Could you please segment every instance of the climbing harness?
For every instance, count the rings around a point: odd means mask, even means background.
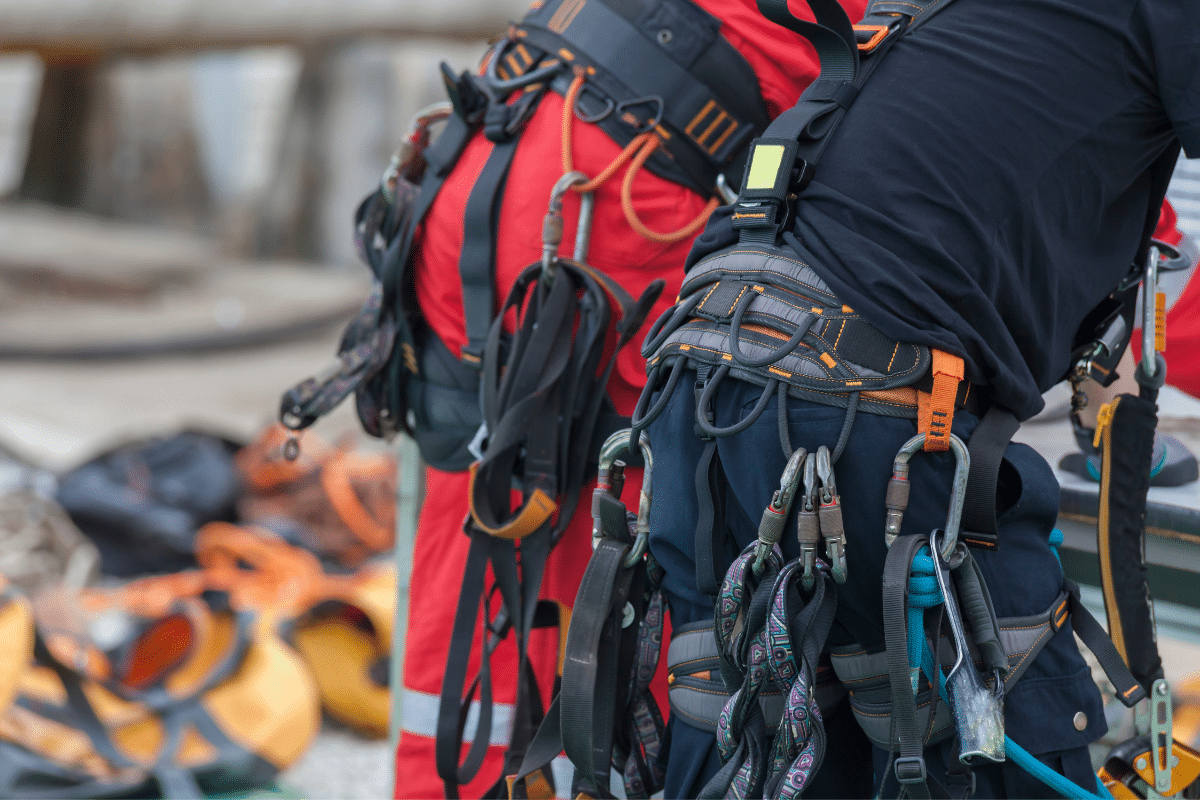
[[[720,22],[687,0],[616,2],[609,0],[553,0],[537,6],[487,53],[481,75],[441,70],[450,101],[420,112],[377,190],[363,201],[355,216],[360,255],[375,275],[374,291],[343,335],[337,360],[283,395],[280,418],[290,429],[302,431],[354,392],[362,425],[369,434],[387,438],[402,431],[416,438],[425,462],[445,471],[464,471],[476,458],[470,448],[480,429],[479,392],[483,350],[495,311],[495,251],[500,205],[510,166],[524,126],[548,90],[564,97],[562,149],[563,173],[573,173],[572,128],[576,119],[601,129],[624,150],[598,175],[571,186],[586,195],[625,168],[621,186],[622,209],[630,227],[652,242],[673,242],[694,235],[729,187],[740,183],[749,143],[769,122],[753,71],[737,50],[719,35]],[[469,140],[480,131],[495,145],[466,203],[461,267],[467,342],[459,354],[451,353],[426,324],[414,297],[412,259],[414,235]],[[651,231],[638,217],[632,203],[633,180],[642,168],[712,199],[705,211],[680,231]]]
[[[506,757],[505,776],[516,773],[543,715],[540,691],[526,656],[527,638],[533,628],[546,558],[573,516],[586,476],[592,443],[615,416],[604,390],[621,348],[634,336],[664,284],[655,280],[637,301],[613,280],[582,262],[556,256],[561,233],[561,196],[580,176],[570,173],[555,185],[544,230],[546,257],[525,269],[515,282],[488,334],[482,357],[481,401],[485,436],[480,459],[470,466],[469,513],[464,529],[472,541],[455,620],[440,701],[436,752],[438,772],[450,797],[477,772],[490,737],[490,725],[479,724],[472,750],[476,755],[459,762],[466,716],[475,697],[473,688],[464,696],[467,665],[484,588],[484,570],[490,565],[517,644],[519,681],[513,732]],[[516,332],[508,338],[503,327],[508,311],[516,313]],[[615,326],[616,343],[605,361],[606,335]],[[512,495],[514,485],[520,486],[521,500],[514,511]],[[503,779],[494,791],[504,790]]]
[[[1018,426],[1017,418],[964,379],[963,360],[947,353],[891,340],[839,299],[806,262],[806,250],[790,233],[794,209],[841,117],[881,58],[899,37],[923,24],[949,2],[871,2],[862,24],[851,26],[836,2],[811,1],[815,23],[794,18],[781,0],[758,0],[763,14],[811,40],[821,60],[821,77],[752,144],[746,174],[729,216],[739,241],[690,265],[676,304],[653,324],[642,347],[650,376],[631,423],[642,430],[664,411],[686,369],[695,372],[696,433],[705,442],[695,478],[700,507],[695,549],[698,589],[717,595],[717,646],[730,649],[720,635],[722,616],[740,619],[732,660],[721,651],[722,663],[742,668],[725,678],[732,695],[716,725],[725,765],[710,795],[738,797],[770,792],[761,731],[772,729],[742,697],[762,692],[765,671],[745,655],[761,648],[753,602],[770,572],[796,574],[799,589],[812,592],[847,575],[832,470],[858,411],[917,420],[918,434],[899,451],[887,492],[886,541],[891,545],[884,577],[885,651],[869,653],[859,644],[829,648],[832,664],[860,725],[876,745],[895,754],[894,776],[911,796],[930,796],[923,749],[957,734],[962,771],[951,775],[963,792],[971,779],[968,763],[1003,761],[1009,753],[1043,780],[1061,786],[1003,734],[1002,698],[1043,646],[1070,620],[1132,705],[1146,690],[1125,669],[1102,628],[1085,610],[1072,583],[1042,615],[996,619],[982,576],[969,550],[997,548],[996,485],[1005,450]],[[800,557],[793,565],[773,565],[766,553],[778,521],[764,517],[758,542],[737,558],[719,583],[729,533],[724,528],[724,478],[714,439],[745,431],[765,410],[772,395],[778,398],[780,443],[790,459],[777,498],[795,486]],[[957,463],[947,527],[931,536],[898,538],[908,500],[908,461],[918,451],[953,451]],[[792,454],[784,402],[788,396],[847,409],[838,445],[822,454]],[[1122,285],[1107,306],[1093,313],[1077,338],[1074,362],[1100,369],[1123,349],[1132,325],[1120,331],[1129,287]],[[719,383],[730,377],[763,387],[758,402],[732,425],[717,427],[712,405]],[[950,432],[953,413],[964,407],[980,420],[967,445]],[[671,694],[673,712],[686,712],[691,725],[704,705],[681,689]],[[1165,193],[1168,154],[1152,173]],[[920,563],[921,592],[909,593],[909,582]],[[709,653],[691,644],[680,657],[707,658]],[[685,668],[672,649],[667,662],[672,675]],[[818,555],[823,540],[828,566]]]
[[[549,762],[564,749],[577,771],[571,797],[611,797],[609,778],[611,769],[620,775],[627,798],[646,798],[662,788],[664,774],[658,757],[665,743],[665,722],[649,687],[657,668],[662,641],[665,607],[660,588],[663,572],[647,552],[653,459],[647,438],[643,435],[633,451],[630,446],[630,430],[612,433],[600,449],[598,484],[592,496],[593,552],[579,589],[564,652],[561,692],[556,696],[521,765],[509,781],[510,797],[550,797]],[[644,470],[637,515],[630,513],[620,499],[626,463],[617,458],[624,454],[628,459],[640,455]]]
[[[744,170],[748,142],[767,125],[766,107],[751,67],[720,34],[720,21],[686,0],[554,0],[538,4],[489,51],[479,74],[455,74],[442,65],[449,103],[422,113],[378,189],[357,209],[356,232],[362,256],[376,277],[373,293],[344,335],[337,362],[284,395],[280,413],[287,427],[301,431],[354,391],[364,430],[385,438],[402,431],[415,438],[425,463],[444,471],[470,470],[470,513],[464,527],[472,542],[440,700],[436,750],[437,770],[450,797],[479,771],[490,741],[492,717],[490,652],[510,631],[516,639],[518,689],[504,775],[516,774],[542,715],[543,700],[525,652],[531,628],[567,625],[565,610],[537,600],[546,556],[567,527],[605,436],[628,425],[608,400],[605,387],[619,349],[635,335],[663,285],[656,281],[636,300],[611,279],[586,264],[593,193],[604,182],[619,178],[622,209],[630,227],[650,242],[674,242],[693,235]],[[496,303],[496,247],[502,198],[523,129],[547,91],[562,95],[562,178],[554,187],[543,229],[543,257],[520,274],[504,303]],[[415,298],[413,248],[422,221],[469,141],[481,131],[493,147],[466,201],[460,267],[467,344],[457,353],[450,351],[425,321]],[[711,199],[704,213],[676,232],[653,230],[638,217],[632,201],[633,182],[643,169]],[[575,170],[572,131],[578,121],[598,126],[623,150],[592,178]],[[560,258],[563,200],[568,190],[582,194],[574,258]],[[480,607],[485,604],[482,664],[472,681],[466,672]],[[482,707],[470,747],[461,747],[468,711],[476,699]],[[515,332],[504,330],[505,315],[518,318]],[[489,566],[496,586],[484,592]],[[515,512],[511,500],[514,488],[521,496]],[[548,770],[539,786],[553,786]],[[504,793],[502,781],[489,794]]]

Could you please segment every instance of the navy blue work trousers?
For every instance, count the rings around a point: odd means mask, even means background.
[[[915,421],[859,412],[834,471],[843,509],[849,578],[838,590],[838,620],[830,637],[832,645],[883,634],[881,574],[887,551],[884,539],[885,493],[896,451],[917,432]],[[1092,790],[1095,782],[1086,746],[1106,732],[1101,698],[1067,624],[1052,638],[1005,698],[1005,728],[1014,741],[1075,782]],[[697,521],[696,470],[705,444],[695,432],[695,373],[685,373],[662,415],[648,428],[655,460],[650,551],[667,572],[664,585],[675,626],[713,617],[713,600],[698,591],[694,551]],[[1043,614],[1063,589],[1063,574],[1047,541],[1058,514],[1059,488],[1052,470],[1031,447],[1014,443],[1007,448],[1003,470],[1013,491],[998,520],[1000,546],[996,552],[975,552],[992,594],[998,617]],[[777,488],[786,462],[779,434],[776,401],[772,400],[756,423],[740,434],[716,440],[728,487],[724,520],[736,545],[719,557],[725,564],[756,537],[760,516]],[[911,496],[901,534],[925,534],[945,524],[955,463],[952,453],[919,453],[911,459]],[[673,716],[665,795],[672,798],[694,797],[720,765],[714,737]],[[872,761],[876,791],[888,756],[863,737],[843,730],[831,740],[822,769],[807,793],[816,797],[863,796],[864,782],[845,781],[846,771],[866,775],[865,764]],[[845,410],[789,397],[787,413],[791,446],[814,451],[823,444],[833,450],[845,418]],[[977,797],[1045,797],[1051,791],[1011,763],[976,769]],[[729,378],[717,389],[713,406],[716,427],[728,427],[748,414],[761,395],[761,387]],[[786,559],[798,557],[794,507],[781,543]],[[978,420],[962,410],[954,418],[953,431],[966,441]],[[930,775],[944,776],[944,747],[932,747],[926,754]],[[844,707],[828,722],[843,729]],[[895,776],[883,790],[895,797]]]

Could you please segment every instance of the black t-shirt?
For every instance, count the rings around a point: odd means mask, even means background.
[[[1150,166],[1178,140],[1190,157],[1200,157],[1200,0],[957,0],[928,23],[897,42],[875,71],[833,135],[812,182],[801,195],[793,236],[784,236],[847,303],[896,340],[930,345],[966,357],[968,379],[989,389],[993,400],[1026,419],[1042,408],[1041,394],[1067,372],[1072,337],[1083,319],[1129,271],[1151,203]],[[691,260],[728,243],[735,237],[724,214],[713,219]]]

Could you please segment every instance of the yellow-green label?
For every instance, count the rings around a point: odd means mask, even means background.
[[[784,153],[784,145],[773,145],[759,144],[754,147],[750,169],[746,185],[746,189],[761,189],[768,190],[774,188],[776,180]]]

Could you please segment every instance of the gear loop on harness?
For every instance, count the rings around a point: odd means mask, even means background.
[[[717,428],[707,420],[708,409],[715,394],[716,388],[729,372],[730,368],[728,364],[722,364],[713,376],[706,381],[700,393],[697,406],[696,424],[705,435],[716,438],[734,435],[747,429],[761,416],[780,382],[774,379],[769,380],[755,406],[748,415],[729,427]]]
[[[751,358],[745,355],[741,348],[741,338],[742,322],[746,311],[753,299],[761,294],[759,287],[750,287],[739,300],[733,311],[729,331],[729,345],[730,353],[737,362],[746,367],[762,367],[775,362],[795,350],[816,319],[816,315],[809,313],[804,314],[802,322],[798,324],[795,331],[785,344],[774,350],[769,350],[768,355],[760,358]]]
[[[647,409],[652,395],[648,392],[644,392],[640,395],[630,420],[633,431],[641,431],[650,425],[666,408],[669,404],[675,388],[678,383],[686,365],[686,359],[677,359],[673,365],[659,400],[651,408]],[[663,368],[660,363],[650,377],[649,381],[654,382]]]

